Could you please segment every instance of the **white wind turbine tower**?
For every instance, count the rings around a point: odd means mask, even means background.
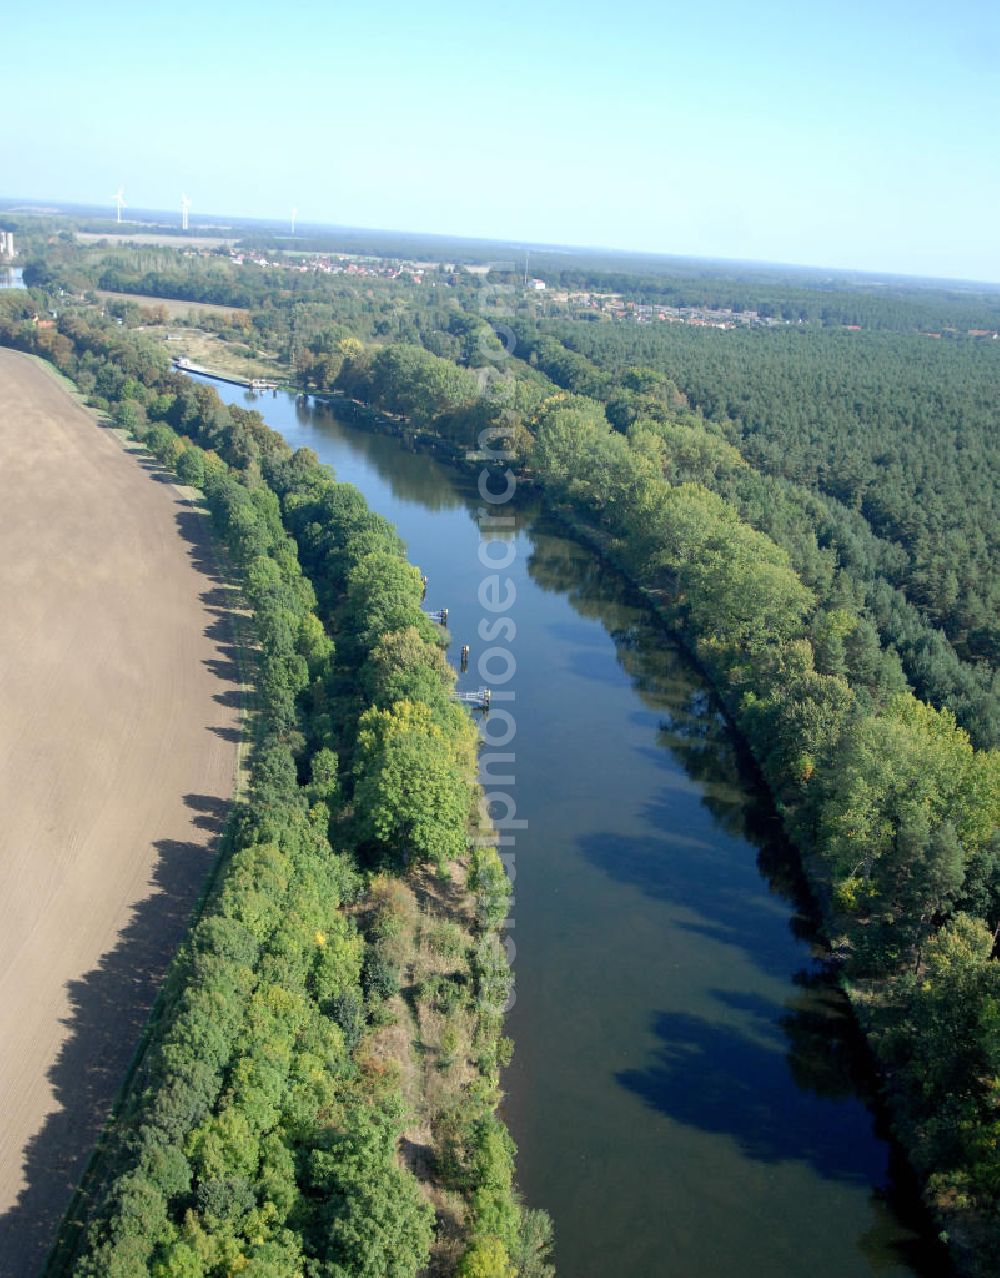
[[[188,217],[191,204],[191,200],[186,194],[182,194],[181,199],[181,218],[182,216],[181,228],[186,231],[188,228]]]
[[[293,238],[295,234],[295,225],[298,212],[297,207],[293,207],[291,211],[291,234]]]
[[[125,206],[123,191],[123,186],[119,186],[113,198],[116,206],[117,215],[116,220],[119,225],[122,221],[122,210]]]

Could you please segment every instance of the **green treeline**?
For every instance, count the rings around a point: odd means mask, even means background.
[[[684,476],[692,466],[733,470],[746,465],[723,436],[679,407],[674,387],[652,371],[631,373],[624,386],[647,410],[614,428],[612,404],[544,386],[530,372],[497,378],[474,398],[462,376],[426,350],[381,348],[348,354],[339,379],[344,388],[389,411],[401,411],[407,399],[418,405],[419,423],[469,447],[483,427],[497,428],[553,501],[632,578],[688,640],[755,753],[790,833],[802,851],[851,995],[884,1072],[895,1124],[932,1205],[969,1272],[993,1273],[1000,1262],[1000,966],[993,955],[1000,924],[1000,754],[975,748],[950,709],[929,707],[907,690],[897,657],[885,649],[847,591],[826,598],[795,569],[789,552],[747,522],[731,501]]]
[[[898,686],[848,608],[823,609],[777,545],[742,521],[732,506],[700,486],[663,479],[665,445],[654,432],[614,433],[591,406],[571,402],[548,410],[536,425],[535,465],[546,486],[599,530],[610,552],[638,582],[661,594],[668,613],[684,629],[747,738],[822,896],[831,937],[844,951],[846,979],[890,1084],[898,1130],[934,1205],[960,1240],[974,1234],[985,1273],[1000,1261],[998,1080],[1000,969],[992,954],[1000,919],[1000,755],[975,749],[949,710],[934,710]]]
[[[934,341],[920,335],[830,332],[810,328],[780,332],[741,330],[718,333],[665,324],[650,326],[556,324],[554,335],[597,364],[613,382],[627,365],[649,365],[675,379],[692,404],[712,421],[738,425],[734,441],[753,468],[828,496],[863,515],[873,531],[905,552],[894,574],[912,602],[944,629],[962,656],[996,659],[999,650],[1000,579],[997,574],[1000,520],[994,479],[999,461],[995,420],[1000,344],[990,341]],[[555,378],[580,394],[593,392]]]
[[[756,366],[757,339],[798,359],[799,344],[815,347],[813,375],[846,343],[850,359],[860,338],[835,334],[717,334],[661,327],[559,326],[563,340],[518,323],[518,351],[562,388],[601,400],[610,423],[625,432],[640,420],[670,433],[669,476],[676,481],[693,480],[717,492],[738,509],[742,517],[788,550],[794,567],[827,607],[849,605],[899,657],[906,677],[918,695],[939,707],[949,706],[978,745],[1000,744],[1000,677],[991,659],[963,660],[943,630],[945,605],[963,616],[958,642],[966,654],[977,645],[993,653],[997,584],[995,578],[996,500],[991,468],[996,450],[984,416],[994,352],[951,343],[936,371],[947,370],[942,384],[957,394],[963,359],[980,367],[976,386],[964,432],[973,439],[955,450],[957,470],[948,470],[954,432],[943,436],[928,425],[917,443],[904,428],[900,457],[885,471],[894,433],[888,426],[868,433],[851,463],[829,449],[852,447],[861,423],[855,415],[851,436],[838,436],[836,422],[847,393],[834,396],[825,381],[791,399],[791,413],[810,422],[809,466],[827,452],[820,475],[838,477],[825,484],[794,472],[795,444],[788,446],[779,426],[761,426],[756,437],[766,436],[772,459],[756,456],[732,423],[743,372],[720,360],[711,371],[729,398],[707,404],[709,418],[689,409],[679,387],[662,370],[669,366],[679,381],[688,368],[687,355],[738,339],[762,395],[771,384]],[[859,491],[849,490],[850,474],[864,471],[893,496],[917,539],[874,533]],[[922,380],[925,414],[944,394]],[[776,391],[774,407],[759,403],[758,411],[780,421],[781,397]],[[875,372],[862,376],[837,360],[838,377],[856,376],[867,385]],[[914,459],[918,444],[922,457],[934,456],[934,479]],[[953,420],[962,419],[962,396],[950,403]],[[602,360],[602,366],[564,343],[568,340]],[[882,345],[905,343],[885,338]]]
[[[123,331],[77,314],[38,339],[9,323],[0,336],[45,352],[67,373],[94,377],[98,400],[184,482],[198,485],[238,575],[256,634],[257,737],[246,799],[236,805],[218,873],[187,943],[171,968],[141,1059],[58,1244],[49,1272],[117,1278],[215,1278],[236,1273],[271,1278],[406,1277],[431,1266],[433,1273],[548,1278],[551,1229],[543,1214],[524,1210],[513,1186],[513,1144],[497,1115],[499,1069],[511,1047],[500,1031],[510,978],[499,934],[510,898],[506,875],[488,836],[469,843],[470,830],[481,829],[474,725],[450,697],[453,678],[437,631],[420,610],[421,584],[393,528],[305,450],[294,454],[254,413],[224,406],[214,392],[168,372],[163,357]],[[460,867],[448,910],[420,903],[414,888],[434,882],[441,893]],[[419,1127],[429,1147],[423,1171],[404,1156],[404,1135]]]

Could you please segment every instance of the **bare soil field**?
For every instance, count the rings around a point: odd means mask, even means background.
[[[132,1058],[152,1002],[205,882],[232,794],[243,696],[229,618],[236,594],[216,568],[206,515],[143,454],[130,454],[34,360],[0,349],[0,1115],[0,1274],[5,1278],[36,1276]]]
[[[98,243],[104,241],[114,244],[134,244],[147,246],[184,247],[191,247],[208,249],[235,245],[238,241],[238,237],[189,236],[164,233],[159,234],[148,232],[103,233],[79,232],[74,234],[78,241],[85,243]]]
[[[247,315],[246,311],[236,307],[157,297],[150,295],[112,292],[105,290],[95,290],[98,296],[105,299],[128,302],[144,307],[163,307],[171,319],[185,319],[190,313],[196,317],[207,314],[215,314],[219,315],[234,314]]]

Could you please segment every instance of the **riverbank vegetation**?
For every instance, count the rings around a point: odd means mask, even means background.
[[[508,883],[478,803],[475,726],[450,697],[453,676],[443,657],[440,633],[420,610],[421,582],[393,529],[307,452],[292,453],[256,414],[224,407],[214,392],[170,373],[160,352],[115,325],[80,313],[41,333],[13,317],[0,337],[47,355],[182,482],[199,487],[241,580],[256,632],[257,732],[248,794],[233,814],[214,883],[162,993],[144,1052],[63,1230],[49,1273],[174,1278],[243,1273],[263,1276],[413,1274],[549,1275],[547,1219],[523,1208],[513,1186],[513,1145],[497,1115],[499,1070],[511,1051],[501,1029],[509,978],[499,932],[507,913]]]
[[[474,398],[458,374],[431,352],[381,347],[361,351],[349,346],[338,378],[345,391],[394,414],[410,404],[417,425],[468,447],[485,428],[496,430],[554,503],[643,589],[652,603],[684,634],[750,744],[810,874],[848,989],[883,1071],[896,1128],[960,1262],[969,1272],[990,1273],[1000,1259],[1000,1228],[996,1066],[1000,1051],[995,1015],[1000,981],[994,946],[1000,923],[1000,758],[994,749],[976,749],[950,708],[921,702],[908,687],[901,662],[856,598],[834,555],[820,553],[810,581],[785,547],[746,520],[735,503],[688,476],[692,469],[738,472],[748,464],[719,430],[687,409],[677,389],[654,371],[634,370],[622,388],[640,408],[631,421],[613,423],[613,401],[567,392],[529,370],[494,379]]]

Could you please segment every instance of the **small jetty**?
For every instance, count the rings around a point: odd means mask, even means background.
[[[218,381],[239,386],[256,393],[262,393],[266,391],[276,392],[278,388],[276,382],[262,378],[255,378],[247,379],[220,373],[201,366],[181,356],[171,358],[174,369],[180,372],[195,374]]]
[[[446,608],[435,610],[422,610],[430,619],[442,627],[446,627],[448,622],[449,610]]]
[[[490,688],[483,687],[474,691],[457,691],[453,693],[453,698],[458,702],[488,712],[490,708],[491,696]]]

